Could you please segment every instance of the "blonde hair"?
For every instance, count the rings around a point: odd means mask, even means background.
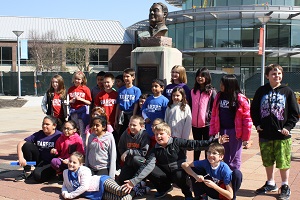
[[[84,155],[81,153],[77,151],[74,152],[70,155],[73,156],[77,157],[78,160],[80,164],[83,164],[85,161]]]
[[[186,71],[184,67],[180,65],[175,65],[172,69],[171,71],[175,70],[174,69],[178,70],[179,74],[179,81],[180,83],[184,83],[187,84],[187,78]],[[175,84],[174,83],[174,81],[171,77],[171,83]]]
[[[165,132],[169,135],[171,135],[171,130],[170,126],[166,123],[164,122],[162,122],[153,127],[154,131],[161,131]]]
[[[87,79],[85,75],[82,71],[76,71],[78,72],[74,72],[72,79],[73,84],[75,82],[75,78],[77,74],[78,75],[81,76],[82,80],[81,86],[82,85],[87,85]]]

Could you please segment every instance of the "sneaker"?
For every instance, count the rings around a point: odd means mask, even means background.
[[[167,193],[173,190],[173,186],[171,185],[169,189],[163,192],[156,192],[155,194],[155,198],[159,198],[157,199],[162,198],[167,194]]]
[[[29,178],[31,174],[31,172],[27,172],[23,171],[23,173],[16,177],[14,181],[15,182],[23,182]]]
[[[291,193],[290,187],[287,185],[285,184],[281,186],[280,191],[279,199],[282,200],[289,200]]]
[[[255,193],[258,194],[264,194],[268,192],[274,192],[278,191],[278,189],[276,185],[276,183],[274,186],[270,185],[266,182],[265,185],[258,189],[257,189]]]

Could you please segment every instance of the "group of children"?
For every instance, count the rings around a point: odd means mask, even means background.
[[[145,184],[141,184],[146,177],[157,190],[156,198],[163,198],[172,188],[172,182],[180,187],[187,200],[192,199],[191,186],[196,197],[201,198],[205,195],[214,199],[234,199],[242,181],[241,166],[241,155],[243,143],[249,141],[252,127],[252,119],[259,133],[263,164],[266,168],[268,180],[264,186],[256,190],[256,194],[277,190],[274,178],[274,162],[280,168],[283,182],[281,189],[281,196],[283,200],[290,196],[290,190],[288,184],[291,145],[290,132],[298,120],[298,106],[290,88],[281,85],[283,68],[278,65],[270,65],[266,67],[266,76],[270,82],[257,90],[251,108],[251,113],[248,99],[240,90],[238,81],[234,75],[224,75],[220,82],[220,92],[217,93],[211,83],[211,76],[207,68],[199,69],[196,73],[194,86],[191,91],[187,85],[187,78],[185,68],[177,65],[172,68],[171,74],[171,84],[165,86],[164,80],[156,79],[152,81],[152,95],[142,94],[140,89],[134,85],[135,73],[132,68],[124,69],[122,78],[123,84],[116,92],[113,87],[115,79],[111,73],[100,72],[97,76],[97,86],[90,91],[86,84],[85,75],[81,72],[74,73],[73,80],[74,85],[66,93],[62,76],[56,75],[52,78],[51,85],[43,98],[42,109],[47,115],[44,119],[41,133],[48,140],[49,135],[58,135],[60,129],[64,133],[55,139],[55,143],[47,143],[47,148],[43,147],[44,143],[36,136],[27,138],[18,144],[18,153],[20,165],[24,167],[24,173],[15,180],[25,180],[30,175],[30,166],[26,165],[26,160],[38,160],[36,170],[40,166],[47,166],[47,171],[62,176],[64,180],[62,194],[64,198],[72,198],[76,196],[68,196],[72,191],[78,196],[88,190],[88,186],[76,193],[81,183],[78,173],[71,174],[84,168],[88,177],[99,176],[104,178],[108,176],[114,180],[117,168],[122,168],[117,180],[121,187],[112,181],[117,188],[110,193],[124,199],[129,198],[129,194],[133,189],[137,195],[142,188],[146,193]],[[194,162],[186,162],[186,150],[194,150]],[[99,191],[110,191],[103,182],[97,185]],[[205,150],[205,161],[199,161],[201,150]],[[43,159],[42,152],[36,153],[36,149],[42,149],[47,155],[47,159]],[[40,173],[38,180],[46,180],[45,173]],[[188,184],[188,173],[192,179],[192,186]],[[269,151],[272,146],[274,155],[270,158]],[[188,140],[192,130],[194,140]],[[80,155],[85,155],[84,167]],[[28,148],[23,147],[31,143],[36,144]],[[70,109],[68,113],[66,102],[70,103]],[[279,155],[277,149],[285,149]],[[66,120],[67,114],[71,115],[70,119]],[[53,119],[57,119],[59,123],[54,123]],[[53,159],[49,160],[52,155]]]

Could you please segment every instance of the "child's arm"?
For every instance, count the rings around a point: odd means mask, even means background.
[[[192,126],[192,119],[190,107],[187,105],[186,104],[185,113],[184,126],[182,128],[182,138],[186,139],[190,139],[189,138],[191,132]]]
[[[133,114],[133,115],[137,115],[136,114],[138,110],[138,108],[139,106],[137,101],[134,105]]]
[[[117,104],[116,109],[115,119],[114,128],[116,131],[118,128],[119,122],[118,118],[119,120],[120,112],[120,108],[119,104]]]
[[[47,112],[47,93],[45,93],[45,95],[43,97],[41,105],[42,110],[45,115]]]
[[[211,138],[208,140],[188,140],[180,138],[175,138],[174,141],[180,148],[187,150],[203,150],[203,147],[208,147],[211,143],[215,142],[219,142],[221,144],[225,143],[229,141],[229,136],[225,135],[223,135],[218,138]]]
[[[201,175],[196,174],[191,168],[192,167],[194,167],[194,162],[192,161],[188,162],[186,162],[182,163],[181,167],[184,169],[186,173],[195,178],[196,182],[202,182],[204,181],[204,177]]]
[[[220,194],[228,199],[232,199],[233,197],[233,191],[231,183],[228,185],[226,185],[226,189],[224,189],[219,186],[214,182],[210,180],[204,180],[205,185],[215,190]]]
[[[116,168],[116,162],[117,158],[116,147],[114,138],[112,134],[111,133],[110,148],[109,146],[110,161],[109,176],[113,179],[115,178]]]
[[[78,101],[80,101],[87,105],[90,105],[91,103],[91,101],[85,99],[79,96],[75,96],[74,99]]]

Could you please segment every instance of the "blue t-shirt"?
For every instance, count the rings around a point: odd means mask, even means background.
[[[138,87],[134,86],[130,87],[131,88],[126,88],[126,86],[124,86],[119,89],[118,94],[117,102],[119,105],[120,110],[127,112],[132,112],[134,109],[134,104],[138,102],[139,98],[141,95],[141,91]]]
[[[215,169],[212,169],[211,165],[207,159],[203,160],[194,161],[194,167],[198,169],[205,169],[206,173],[210,175],[215,183],[218,184],[219,184],[220,181],[223,181],[225,185],[229,185],[232,179],[232,171],[228,165],[225,162],[221,161],[219,166]]]
[[[53,154],[50,153],[50,150],[55,147],[55,143],[57,139],[61,136],[61,132],[57,130],[56,130],[54,134],[47,136],[42,130],[39,131],[31,135],[24,139],[26,142],[30,142],[35,144],[38,148],[40,153],[40,158],[48,163],[50,163],[53,157]]]
[[[159,118],[164,119],[165,115],[166,108],[169,101],[165,96],[161,95],[157,97],[155,97],[152,95],[149,97],[148,97],[143,105],[142,109],[142,113],[143,111],[151,121],[150,124],[146,124],[146,130],[150,137],[152,137],[154,134],[151,127],[152,126],[152,122],[157,118]]]

